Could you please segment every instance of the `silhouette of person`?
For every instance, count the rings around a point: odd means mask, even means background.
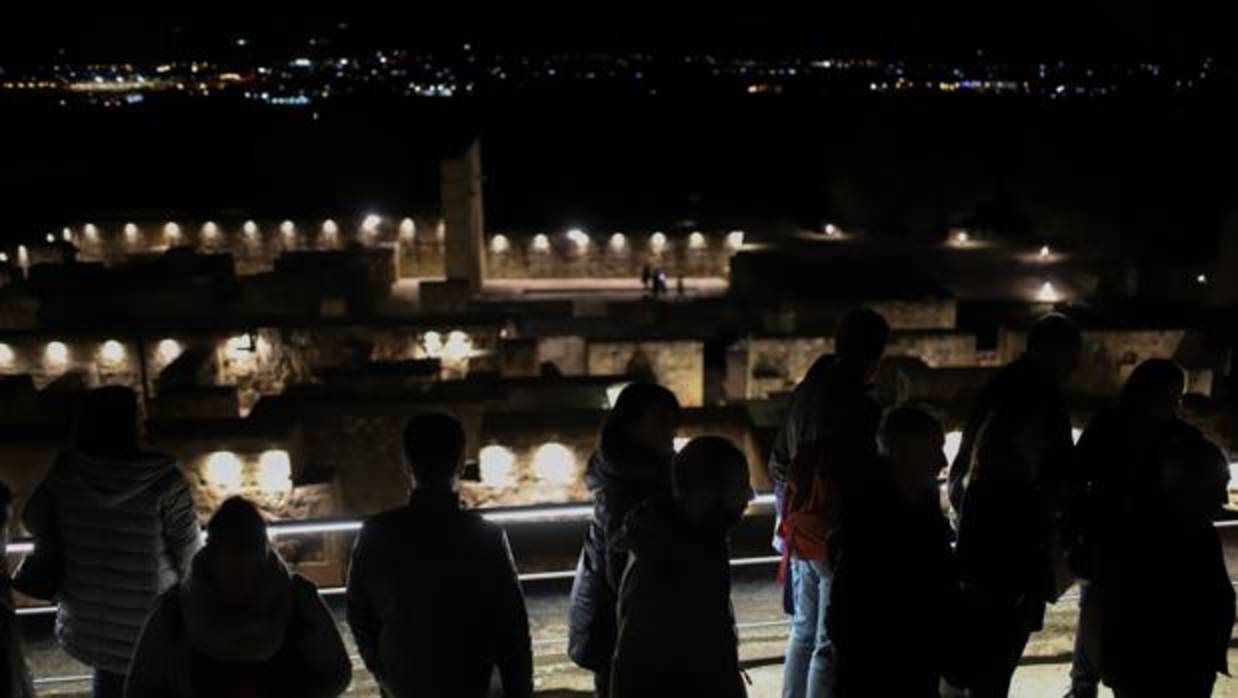
[[[859,487],[829,542],[833,577],[827,626],[835,657],[835,696],[846,698],[878,695],[905,698],[937,698],[940,679],[946,674],[952,646],[947,634],[958,614],[958,576],[951,545],[952,531],[942,509],[938,480],[947,465],[943,451],[944,435],[938,420],[920,410],[901,406],[885,415],[879,435],[880,455],[875,461],[871,480]]]
[[[309,698],[333,698],[344,693],[351,680],[352,666],[336,625],[312,581],[290,571],[278,553],[269,546],[265,521],[254,505],[238,496],[226,500],[208,523],[208,545],[195,557],[190,577],[161,596],[144,627],[127,680],[126,698],[192,698],[200,695],[262,697],[293,695]]]
[[[769,474],[781,491],[794,477],[792,463],[813,448],[827,454],[831,472],[817,475],[841,485],[870,467],[876,454],[876,434],[882,410],[868,394],[869,384],[876,374],[889,337],[889,327],[884,318],[873,310],[860,308],[846,313],[835,331],[835,354],[819,357],[793,393],[788,415],[771,448]],[[829,695],[833,685],[832,650],[826,627],[829,606],[831,573],[825,551],[815,552],[796,545],[787,525],[799,504],[780,497],[778,530],[793,588],[794,605],[784,671],[783,694],[785,698],[816,698]],[[830,516],[842,514],[837,510],[820,516],[818,536],[822,543],[829,532]]]
[[[672,391],[652,383],[637,382],[624,387],[602,426],[598,447],[590,458],[585,477],[594,501],[594,508],[572,586],[569,619],[569,656],[577,665],[594,672],[596,694],[606,696],[610,685],[610,668],[617,635],[616,609],[619,587],[627,560],[626,554],[613,548],[612,542],[630,511],[651,498],[669,496],[671,489],[671,460],[674,453],[673,440],[680,416],[680,404]]]
[[[689,442],[675,458],[673,468],[673,498],[661,497],[647,502],[629,513],[615,547],[629,554],[630,561],[623,576],[618,605],[619,631],[613,663],[611,695],[615,698],[645,698],[649,696],[709,696],[713,698],[741,698],[747,694],[738,659],[738,643],[730,597],[729,531],[740,521],[753,495],[745,455],[723,437],[701,437]]]
[[[355,545],[347,585],[347,618],[362,658],[387,697],[399,698],[432,695],[478,698],[488,695],[496,668],[507,698],[527,698],[532,695],[532,656],[527,611],[505,531],[474,512],[463,510],[454,488],[464,463],[466,437],[458,421],[447,414],[429,413],[412,417],[403,433],[403,447],[414,486],[407,506],[376,515],[365,523]]]
[[[653,270],[649,264],[643,264],[641,271],[641,280],[642,288],[648,290],[651,286],[653,275]]]
[[[74,447],[60,454],[48,475],[28,500],[23,518],[29,531],[57,530],[63,557],[63,578],[59,589],[56,634],[67,653],[94,669],[92,693],[96,698],[121,697],[125,679],[147,611],[158,596],[187,578],[194,555],[201,545],[199,524],[187,482],[171,456],[141,450],[138,441],[138,406],[136,393],[127,387],[109,386],[87,392],[79,412]]]
[[[1096,566],[1129,534],[1130,528],[1156,507],[1160,497],[1159,459],[1177,442],[1200,437],[1200,432],[1177,416],[1185,386],[1185,374],[1172,360],[1151,358],[1138,365],[1123,386],[1116,405],[1091,419],[1079,440],[1075,455],[1084,485],[1068,521],[1075,537],[1071,558],[1082,588],[1071,672],[1071,697],[1076,698],[1096,698],[1100,682],[1098,647],[1099,620],[1096,605],[1091,602],[1091,581]]]
[[[35,694],[29,670],[24,657],[20,630],[10,587],[10,580],[6,562],[0,559],[0,641],[3,645],[0,649],[0,695],[16,698],[34,698]],[[6,484],[0,482],[0,546],[7,546],[9,539],[8,523],[11,514],[12,492]]]
[[[1212,695],[1217,672],[1228,673],[1227,658],[1235,617],[1235,599],[1219,538],[1212,521],[1227,498],[1228,463],[1220,448],[1201,438],[1189,438],[1173,444],[1160,460],[1160,504],[1132,522],[1122,541],[1099,562],[1093,588],[1100,619],[1100,668],[1102,677],[1119,698],[1161,697],[1202,698]]]

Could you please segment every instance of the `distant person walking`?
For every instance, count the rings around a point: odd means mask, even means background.
[[[1177,416],[1185,387],[1185,373],[1169,359],[1148,359],[1137,366],[1123,386],[1116,405],[1091,419],[1078,442],[1076,457],[1084,485],[1069,521],[1076,539],[1071,558],[1081,586],[1080,607],[1071,673],[1071,698],[1096,698],[1100,684],[1098,607],[1092,602],[1091,583],[1097,568],[1104,565],[1113,552],[1122,548],[1133,527],[1161,508],[1161,459],[1178,442],[1201,438],[1200,432]]]
[[[1000,698],[1007,696],[1012,677],[1031,633],[1041,628],[1047,602],[1055,601],[1069,581],[1063,544],[1062,515],[1077,488],[1078,475],[1074,470],[1070,416],[1060,390],[1077,364],[1082,342],[1078,328],[1062,315],[1048,315],[1031,330],[1025,355],[1000,371],[983,390],[965,428],[961,447],[950,474],[952,500],[959,513],[958,557],[972,647],[966,653],[972,660],[965,677],[972,698]]]
[[[641,281],[642,287],[646,292],[650,289],[653,277],[653,272],[651,266],[648,264],[643,264],[641,271]]]
[[[352,679],[352,666],[336,625],[313,583],[290,570],[268,543],[266,524],[253,504],[237,496],[224,502],[208,524],[208,545],[196,556],[190,577],[160,597],[144,628],[127,680],[125,698],[194,698],[198,696],[333,698],[343,694]]]
[[[612,543],[627,515],[640,504],[653,498],[669,496],[671,491],[671,461],[674,454],[674,437],[680,417],[680,403],[669,389],[650,383],[633,383],[623,389],[603,424],[598,446],[589,461],[585,477],[594,501],[593,515],[588,527],[571,592],[568,654],[577,665],[594,672],[596,695],[607,696],[610,683],[610,668],[617,635],[616,609],[619,587],[627,560],[627,553],[613,549]]]
[[[427,695],[478,698],[490,695],[496,670],[506,698],[529,698],[533,692],[531,643],[527,613],[508,541],[502,529],[473,512],[462,509],[455,487],[465,458],[466,438],[460,423],[446,414],[428,413],[411,418],[403,434],[404,455],[414,484],[408,505],[376,515],[366,522],[355,544],[347,585],[347,617],[361,657],[388,698],[419,698]]]
[[[787,698],[819,698],[830,695],[833,687],[832,651],[827,629],[831,573],[829,566],[827,540],[848,496],[846,490],[861,480],[872,467],[877,451],[876,436],[882,410],[867,392],[883,357],[890,330],[883,316],[870,309],[856,309],[844,315],[835,332],[835,355],[820,356],[794,391],[787,419],[774,441],[769,466],[771,477],[784,493],[779,508],[778,532],[793,585],[794,605],[784,673],[783,696]]]
[[[24,516],[28,530],[57,531],[62,550],[63,576],[58,594],[56,636],[67,653],[93,669],[93,695],[97,698],[121,697],[125,678],[143,623],[155,598],[188,577],[192,560],[200,545],[200,530],[188,484],[171,457],[141,450],[138,441],[138,408],[136,395],[129,387],[109,386],[87,392],[80,412],[74,446],[61,454],[44,482],[31,495]]]
[[[614,547],[631,555],[623,578],[618,603],[618,638],[614,657],[611,695],[615,698],[642,698],[662,696],[707,696],[711,698],[742,698],[747,694],[738,658],[738,642],[731,600],[729,533],[739,523],[753,495],[746,458],[733,444],[721,437],[700,437],[688,443],[673,461],[673,498],[664,496],[648,501],[629,514]]]
[[[1134,521],[1117,549],[1098,567],[1093,591],[1099,607],[1101,674],[1118,698],[1206,698],[1212,695],[1217,673],[1228,673],[1227,659],[1235,618],[1235,594],[1228,575],[1224,554],[1213,521],[1227,497],[1228,460],[1219,448],[1200,437],[1175,443],[1160,461],[1161,504]]]

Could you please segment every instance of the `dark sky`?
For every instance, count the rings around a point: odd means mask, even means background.
[[[562,5],[520,3],[521,10],[475,11],[469,16],[421,11],[422,3],[406,3],[415,10],[400,13],[354,12],[348,17],[308,17],[299,12],[270,17],[218,7],[212,13],[172,18],[122,12],[88,15],[73,12],[13,14],[0,24],[0,60],[7,64],[44,62],[63,55],[66,60],[138,60],[183,57],[230,44],[239,36],[249,38],[251,50],[279,53],[297,48],[310,35],[327,36],[347,44],[378,47],[443,48],[470,41],[489,48],[534,51],[639,49],[657,51],[703,50],[759,54],[812,53],[870,53],[911,57],[956,57],[980,50],[1001,57],[1173,60],[1211,54],[1232,55],[1235,43],[1222,32],[1226,22],[1182,9],[1161,9],[1156,16],[1143,17],[1080,2],[1058,12],[1044,3],[1001,3],[1002,11],[949,10],[909,15],[893,4],[865,14],[829,8],[815,11],[772,9],[718,12],[717,5],[600,3]]]

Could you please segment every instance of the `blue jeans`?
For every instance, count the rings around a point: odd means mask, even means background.
[[[1096,698],[1100,682],[1098,659],[1095,655],[1098,642],[1099,620],[1095,603],[1089,599],[1090,583],[1081,580],[1080,585],[1079,614],[1074,646],[1071,673],[1071,695],[1075,698]]]
[[[93,676],[92,685],[92,698],[123,698],[126,676],[96,669]]]
[[[795,606],[786,653],[783,690],[783,698],[824,698],[833,694],[833,673],[831,644],[826,633],[826,618],[829,600],[831,573],[825,562],[794,559],[790,562],[795,594]]]

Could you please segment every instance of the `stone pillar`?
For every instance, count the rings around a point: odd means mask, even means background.
[[[443,160],[441,164],[441,196],[446,228],[445,238],[446,274],[449,285],[465,282],[469,292],[475,294],[481,290],[485,272],[484,251],[484,230],[481,162],[479,141],[474,140],[459,156]]]

